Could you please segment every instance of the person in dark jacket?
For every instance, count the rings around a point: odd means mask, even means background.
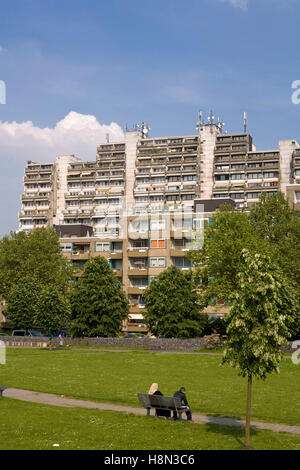
[[[181,407],[185,409],[185,412],[187,417],[187,421],[192,421],[192,415],[191,410],[186,397],[186,389],[183,387],[181,387],[178,391],[174,393],[173,397],[179,398],[181,403]],[[173,413],[173,419],[176,420],[177,420],[177,413],[175,410]]]
[[[170,418],[171,416],[171,411],[157,408],[155,410],[155,416],[158,417],[162,417],[165,419]],[[159,395],[163,396],[163,395],[158,389],[158,385],[157,383],[153,383],[150,388],[148,394],[151,395]]]

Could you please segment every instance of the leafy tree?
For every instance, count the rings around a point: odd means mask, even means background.
[[[60,288],[54,285],[49,285],[41,291],[36,305],[35,314],[35,323],[42,328],[50,335],[50,349],[52,349],[52,341],[53,335],[58,333],[61,328],[65,327],[70,317],[70,304],[68,298]]]
[[[34,327],[36,306],[41,290],[41,286],[36,278],[29,278],[27,277],[12,286],[7,297],[6,302],[7,307],[4,314],[11,323],[13,328],[30,329]]]
[[[204,243],[202,248],[198,250],[191,250],[188,255],[195,267],[195,278],[198,284],[199,292],[205,305],[212,303],[217,299],[230,300],[234,299],[238,284],[238,274],[241,270],[243,266],[241,255],[243,249],[247,248],[253,253],[257,251],[266,252],[271,251],[268,242],[259,238],[256,231],[250,223],[248,215],[245,212],[233,210],[232,206],[224,205],[216,212],[211,223],[204,228]]]
[[[78,280],[74,286],[71,293],[72,328],[71,329],[73,335],[78,336],[106,336],[104,337],[116,336],[120,333],[122,326],[122,322],[127,318],[129,311],[128,299],[116,277],[105,258],[100,256],[91,259],[86,263],[83,274]]]
[[[22,281],[25,277],[34,277],[38,279],[41,284],[46,285],[50,283],[53,284],[66,287],[73,272],[72,268],[68,260],[66,260],[61,252],[58,235],[53,228],[39,228],[32,231],[27,234],[23,231],[17,232],[13,232],[8,236],[3,237],[0,241],[0,294],[5,300],[11,287],[15,284]]]
[[[250,447],[250,429],[252,382],[253,376],[264,380],[271,372],[279,372],[279,366],[282,356],[281,345],[287,342],[289,335],[287,327],[285,323],[286,319],[280,307],[282,303],[281,289],[283,288],[284,280],[282,273],[276,266],[272,264],[270,258],[257,254],[253,255],[245,248],[242,253],[242,260],[244,267],[239,274],[238,288],[232,309],[226,319],[228,325],[226,345],[224,352],[223,362],[238,368],[240,374],[248,379],[247,401],[245,446]],[[288,300],[288,292],[285,299]]]
[[[147,312],[145,312],[145,318],[152,333],[157,336],[162,335],[168,337],[181,337],[186,338],[199,337],[204,329],[206,318],[201,312],[201,307],[198,302],[198,297],[195,291],[195,287],[191,272],[184,273],[179,269],[173,266],[164,271],[151,281],[150,286],[145,290],[144,297],[146,302]]]
[[[280,192],[270,197],[263,193],[258,204],[252,208],[249,216],[250,222],[258,234],[262,239],[267,240],[272,247],[273,251],[273,258],[283,270],[290,288],[294,289],[294,294],[295,298],[300,299],[300,266],[299,262],[300,252],[300,224],[299,213],[289,207],[288,203],[283,194]],[[299,337],[300,331],[300,303],[298,299],[294,320],[290,324],[290,328],[293,338]]]
[[[235,298],[239,283],[239,274],[244,267],[242,251],[245,247],[251,254],[260,253],[267,256],[282,269],[285,279],[285,288],[282,292],[282,308],[285,312],[284,292],[293,289],[294,293],[289,292],[288,298],[292,296],[294,300],[289,311],[287,320],[293,339],[300,333],[300,302],[299,281],[300,281],[298,261],[300,254],[300,224],[297,213],[289,207],[282,193],[271,196],[263,194],[258,204],[252,208],[249,215],[243,211],[235,210],[230,206],[222,206],[216,213],[212,219],[212,223],[205,228],[203,249],[190,251],[188,256],[192,259],[196,270],[195,277],[197,281],[199,294],[204,305],[213,304],[216,299],[223,299],[229,303]]]

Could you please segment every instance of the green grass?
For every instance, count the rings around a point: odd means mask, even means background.
[[[58,394],[72,397],[131,406],[138,406],[136,392],[147,392],[152,382],[158,382],[160,390],[166,395],[171,395],[183,384],[187,389],[187,396],[193,411],[231,417],[244,418],[246,405],[246,380],[238,376],[236,370],[226,366],[220,366],[221,356],[189,354],[167,354],[139,352],[128,352],[124,353],[74,350],[57,350],[51,351],[43,350],[7,349],[7,364],[0,367],[0,385]],[[254,381],[253,392],[252,419],[256,420],[294,425],[300,425],[300,410],[299,365],[294,365],[290,359],[282,359],[280,375],[273,374],[265,381]]]
[[[166,421],[124,413],[76,408],[65,408],[24,402],[3,397],[0,401],[1,418],[0,427],[0,450],[96,450],[235,450],[244,449],[244,429],[213,425],[205,425]],[[251,436],[252,449],[259,450],[300,450],[300,437],[283,433],[276,433],[269,431],[253,430]],[[54,448],[53,444],[60,444]]]

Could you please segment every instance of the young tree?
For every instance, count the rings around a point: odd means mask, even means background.
[[[44,329],[45,332],[50,335],[50,351],[52,348],[52,341],[53,335],[59,333],[60,329],[66,327],[68,320],[69,322],[71,312],[70,307],[69,299],[61,289],[55,285],[49,285],[41,291],[36,305],[35,316],[35,324]]]
[[[113,337],[118,335],[121,330],[123,321],[127,318],[129,311],[128,299],[116,277],[105,258],[99,256],[91,259],[86,263],[83,274],[78,280],[71,291],[72,331],[73,336],[86,336],[90,337],[97,336]]]
[[[36,305],[40,295],[42,288],[37,278],[29,278],[27,277],[12,286],[8,294],[6,301],[7,309],[6,307],[5,314],[6,318],[10,321],[13,328],[26,329],[32,329],[35,325],[35,317]]]
[[[73,274],[73,270],[69,261],[65,259],[61,251],[59,243],[59,239],[54,229],[43,228],[39,228],[32,231],[27,234],[23,231],[17,232],[13,232],[8,236],[3,237],[0,241],[0,294],[5,300],[11,287],[26,277],[34,277],[38,279],[41,284],[46,285],[49,283],[64,287],[68,285],[69,281]]]
[[[200,336],[204,328],[206,321],[206,316],[201,313],[201,307],[198,302],[198,297],[195,291],[195,286],[190,272],[186,274],[174,266],[173,266],[164,271],[151,281],[150,286],[145,290],[144,297],[146,302],[147,312],[145,312],[145,318],[152,333],[157,336],[162,335],[168,337],[176,337],[191,338]]]
[[[232,309],[226,318],[227,328],[227,339],[225,343],[223,362],[239,369],[239,373],[248,379],[246,422],[245,445],[250,447],[250,429],[252,382],[253,376],[264,380],[271,372],[279,372],[279,366],[282,356],[281,346],[286,343],[289,335],[285,317],[282,313],[282,295],[281,290],[285,288],[285,281],[282,273],[276,266],[272,264],[270,258],[257,254],[253,255],[245,248],[242,253],[242,260],[244,266],[239,275],[238,288]],[[284,293],[286,302],[293,303],[293,299],[289,299],[289,291]]]

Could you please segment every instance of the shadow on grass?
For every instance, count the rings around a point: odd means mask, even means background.
[[[233,438],[239,444],[240,448],[240,450],[249,450],[245,445],[244,440],[245,442],[245,429],[239,425],[229,426],[212,423],[207,423],[209,424],[205,424],[205,429],[207,433],[211,432],[214,434],[220,434],[224,436],[229,436]],[[251,437],[257,434],[257,432],[255,429],[251,428]]]

